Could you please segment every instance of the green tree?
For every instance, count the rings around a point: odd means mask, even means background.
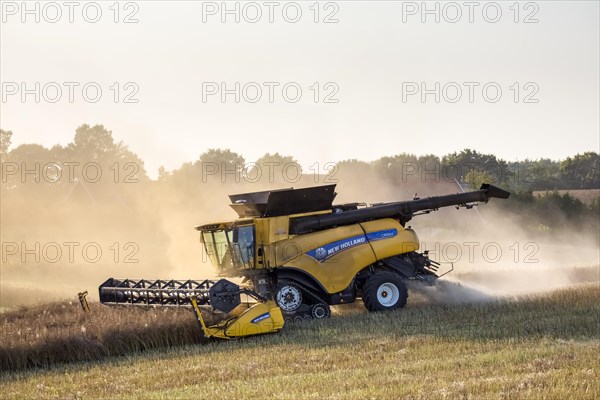
[[[13,133],[10,131],[5,131],[0,129],[0,156],[2,156],[6,155],[11,144],[11,140]]]
[[[528,189],[537,190],[551,190],[564,188],[560,178],[560,162],[549,159],[532,160],[526,159],[524,161],[520,161],[509,163],[509,168],[514,178],[511,182],[511,189],[516,190],[524,190]]]
[[[167,171],[165,167],[161,165],[158,169],[158,179],[159,181],[168,179],[172,174],[171,172]]]
[[[210,149],[200,155],[199,160],[194,164],[194,168],[199,175],[202,183],[218,180],[223,183],[230,182],[228,183],[240,182],[241,173],[244,167],[244,160],[243,156],[228,149]]]
[[[265,183],[284,183],[293,184],[299,182],[302,176],[302,169],[299,163],[291,156],[285,156],[278,153],[271,154],[267,153],[255,161],[247,172],[247,179],[250,181],[259,181]]]
[[[97,125],[90,127],[87,123],[77,128],[73,140],[67,147],[78,152],[79,155],[85,155],[87,160],[97,160],[101,159],[106,155],[111,155],[119,150],[119,144],[115,143],[112,132],[107,130],[103,125]]]
[[[102,179],[118,182],[139,182],[148,180],[143,161],[125,145],[122,141],[116,142],[113,137],[112,132],[108,130],[102,125],[91,126],[86,123],[77,128],[73,141],[65,147],[55,146],[54,151],[59,155],[59,159],[77,164],[78,169],[95,162],[100,165],[103,175]]]
[[[493,176],[487,172],[473,169],[471,170],[465,175],[464,180],[473,189],[479,189],[483,183],[488,183],[492,184],[496,182]]]
[[[418,158],[416,155],[407,153],[403,153],[393,156],[386,156],[372,162],[374,172],[380,177],[385,179],[393,183],[405,182],[409,179],[419,176],[419,169]]]
[[[208,162],[225,163],[231,166],[237,166],[241,167],[244,163],[244,158],[240,154],[233,152],[229,149],[210,149],[205,152],[201,154],[199,158],[199,162]]]
[[[600,188],[600,154],[593,152],[586,152],[572,157],[569,157],[561,162],[560,169],[561,179],[567,183],[571,189],[578,188],[585,189],[596,188]]]
[[[355,159],[350,159],[348,160],[339,161],[336,165],[341,174],[346,174],[350,175],[357,173],[363,173],[368,172],[372,170],[372,164],[367,162]]]
[[[61,172],[61,168],[52,151],[39,144],[22,144],[13,149],[3,158],[2,179],[3,189],[15,190],[22,193],[26,192],[31,195],[37,189],[39,194],[50,185],[55,187]]]
[[[506,185],[509,183],[512,175],[509,170],[506,161],[499,159],[494,154],[483,154],[471,149],[464,149],[459,153],[455,152],[445,156],[442,159],[442,167],[445,178],[451,179],[455,178],[464,181],[468,173],[472,171],[484,172],[492,176],[497,184]]]

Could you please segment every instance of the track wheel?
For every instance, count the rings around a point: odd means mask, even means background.
[[[374,274],[368,278],[363,287],[363,301],[366,308],[370,311],[376,311],[391,310],[401,308],[406,305],[408,294],[406,286],[398,274],[386,271],[382,271]]]
[[[323,303],[318,303],[311,306],[311,310],[310,310],[312,318],[317,319],[324,319],[329,318],[331,313],[328,305]]]
[[[301,306],[302,302],[302,293],[299,287],[293,284],[289,283],[285,283],[278,286],[275,296],[278,306],[285,312],[290,313],[295,311]]]

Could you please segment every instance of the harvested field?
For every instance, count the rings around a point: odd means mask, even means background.
[[[55,302],[34,306],[25,306],[0,314],[0,319],[2,327],[0,343],[0,370],[5,371],[36,367],[47,367],[58,363],[97,360],[107,357],[139,352],[153,348],[166,348],[202,342],[202,338],[194,315],[190,309],[168,309],[114,308],[103,306],[98,303],[90,303],[90,313],[84,313],[78,302]]]

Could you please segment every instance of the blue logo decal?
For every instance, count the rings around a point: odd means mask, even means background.
[[[330,243],[313,250],[307,252],[306,254],[315,259],[319,261],[325,260],[344,250],[348,249],[355,246],[367,243],[367,238],[363,235],[357,236]]]
[[[369,233],[353,237],[330,243],[309,251],[305,253],[317,261],[321,262],[331,257],[344,250],[373,241],[391,238],[397,236],[398,232],[397,229],[388,229]]]
[[[253,323],[257,323],[270,317],[270,313],[268,312],[257,317],[250,322]]]

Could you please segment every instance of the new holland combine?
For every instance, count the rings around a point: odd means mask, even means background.
[[[100,302],[107,305],[166,306],[192,306],[206,337],[233,338],[280,331],[286,321],[329,318],[331,305],[352,303],[359,297],[369,311],[393,310],[405,306],[408,295],[406,282],[415,281],[431,284],[438,278],[439,263],[429,259],[427,252],[419,253],[419,241],[415,232],[405,225],[415,216],[449,206],[471,208],[479,202],[486,202],[492,198],[507,199],[511,193],[485,183],[477,191],[367,206],[357,203],[334,205],[335,185],[256,192],[228,196],[239,219],[196,226],[207,254],[222,279],[194,281],[127,279],[109,279],[99,287]],[[201,310],[207,307],[227,317],[223,322],[208,327]],[[242,308],[242,294],[253,299],[252,306]],[[241,278],[241,284],[235,283],[224,278]]]

